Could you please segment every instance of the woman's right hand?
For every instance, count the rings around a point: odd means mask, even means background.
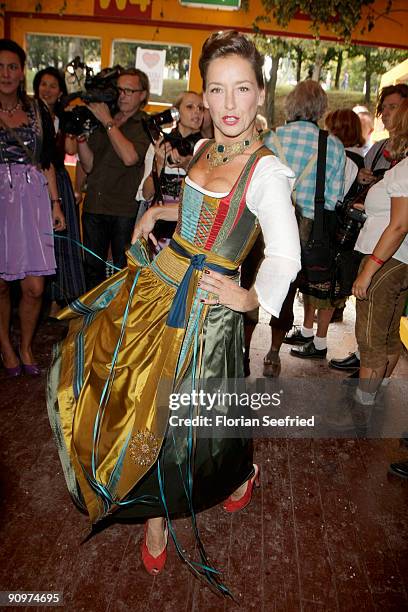
[[[146,211],[143,215],[135,225],[131,241],[132,245],[140,238],[150,239],[156,247],[158,243],[152,232],[154,228],[156,222],[155,213],[155,206]]]
[[[178,168],[182,168],[187,171],[189,165],[193,155],[181,156],[177,149],[170,148],[170,151],[167,156],[167,162],[169,167]]]

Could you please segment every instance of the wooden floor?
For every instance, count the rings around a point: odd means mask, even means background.
[[[42,323],[35,345],[44,371],[40,379],[7,380],[0,370],[1,450],[0,590],[63,591],[65,611],[176,611],[213,612],[233,610],[265,612],[324,611],[408,611],[408,481],[387,474],[389,461],[408,458],[408,449],[400,447],[397,440],[287,440],[281,439],[255,440],[255,459],[261,468],[261,488],[256,490],[249,508],[230,516],[218,506],[198,516],[201,535],[211,561],[219,569],[239,604],[218,597],[194,577],[177,558],[174,545],[170,544],[166,569],[154,579],[142,569],[139,553],[142,531],[141,525],[115,524],[81,545],[89,530],[87,518],[78,512],[69,498],[48,423],[44,400],[45,373],[52,345],[62,332],[61,324]],[[346,322],[331,326],[329,337],[329,356],[341,356],[353,349],[353,306],[348,304]],[[327,368],[327,363],[305,363],[290,356],[286,345],[283,349],[283,373],[288,376],[342,377]],[[255,375],[260,375],[262,358],[269,339],[269,328],[261,322],[254,337],[251,364]],[[189,519],[176,522],[177,534],[182,546],[194,556],[194,546]],[[406,355],[400,361],[396,375],[407,378],[408,362]]]

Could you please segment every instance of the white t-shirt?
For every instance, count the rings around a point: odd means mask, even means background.
[[[371,187],[367,195],[365,202],[365,210],[367,215],[367,219],[360,233],[354,249],[365,254],[371,254],[374,250],[382,234],[390,222],[391,204],[391,197],[408,197],[408,158],[405,158],[391,169],[385,172],[383,179]],[[402,262],[408,264],[408,236],[406,236],[400,247],[392,257],[397,260]]]
[[[263,235],[265,246],[265,258],[261,264],[255,282],[255,288],[260,305],[270,314],[278,316],[289,289],[289,285],[296,277],[300,269],[300,245],[298,228],[291,199],[291,194],[295,176],[292,170],[280,162],[278,158],[272,155],[263,157],[258,162],[247,191],[246,204],[249,209],[258,219]],[[208,192],[186,177],[186,183],[203,193],[219,198],[229,194],[221,193]]]

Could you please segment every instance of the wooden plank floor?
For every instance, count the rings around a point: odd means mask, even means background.
[[[40,379],[7,380],[0,370],[1,455],[0,590],[63,591],[64,610],[113,612],[132,611],[159,612],[165,611],[212,612],[235,610],[264,612],[401,611],[408,609],[408,481],[387,475],[389,461],[408,458],[408,449],[400,448],[397,440],[272,439],[255,441],[255,459],[262,469],[261,489],[256,490],[251,505],[237,515],[228,515],[218,506],[198,516],[199,525],[209,558],[223,573],[224,580],[234,594],[237,603],[219,598],[195,578],[178,559],[174,546],[170,544],[166,569],[160,576],[152,578],[142,569],[139,553],[142,525],[115,524],[81,545],[88,532],[87,518],[78,512],[69,499],[48,423],[44,400],[45,373],[53,343],[64,332],[61,324],[44,322],[41,326],[35,343],[44,371]],[[289,357],[289,347],[283,347],[283,371],[286,376],[341,378],[341,374],[329,370],[326,363],[308,363]],[[353,348],[353,306],[349,303],[345,322],[331,326],[329,337],[329,356],[341,356]],[[269,330],[263,318],[253,338],[251,361],[252,373],[260,376],[263,356],[269,340]],[[188,519],[176,522],[177,533],[183,547],[194,555],[194,544]],[[408,360],[404,354],[395,375],[407,379]]]

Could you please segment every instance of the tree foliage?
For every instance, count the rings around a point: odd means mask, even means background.
[[[289,41],[286,39],[278,37],[270,37],[259,34],[255,36],[255,42],[261,53],[270,57],[272,62],[269,79],[266,84],[265,114],[269,124],[273,126],[275,117],[275,93],[280,60],[289,53],[290,45]]]
[[[290,21],[300,12],[309,17],[311,21],[311,30],[317,39],[320,34],[320,29],[323,24],[327,26],[342,39],[349,40],[353,32],[362,18],[364,9],[367,9],[363,28],[369,31],[373,28],[378,17],[373,7],[375,0],[262,0],[267,19],[270,12],[280,26],[287,27]],[[389,13],[392,6],[392,0],[387,0],[385,14]],[[259,19],[264,20],[264,16]]]
[[[374,75],[378,78],[395,65],[406,59],[406,51],[398,49],[351,45],[347,50],[348,59],[358,60],[364,60],[365,101],[369,103],[371,99],[372,83]],[[356,63],[356,68],[359,66]]]
[[[312,78],[318,81],[322,81],[325,88],[339,90],[341,81],[348,91],[364,92],[366,105],[370,105],[371,97],[378,87],[381,75],[406,58],[406,50],[372,47],[325,41],[319,39],[309,40],[268,36],[259,31],[254,37],[258,48],[264,55],[270,58],[271,70],[266,80],[266,101],[264,113],[270,125],[274,125],[276,117],[275,100],[275,91],[280,79],[280,84],[292,84],[306,78]],[[343,78],[348,73],[347,86]],[[291,69],[289,62],[293,65]]]
[[[101,49],[100,39],[77,37],[52,35],[28,34],[27,38],[28,54],[28,67],[35,71],[42,69],[48,66],[53,66],[59,69],[64,69],[68,62],[72,60],[75,55],[79,55],[81,59],[89,63],[90,62],[100,61]]]

